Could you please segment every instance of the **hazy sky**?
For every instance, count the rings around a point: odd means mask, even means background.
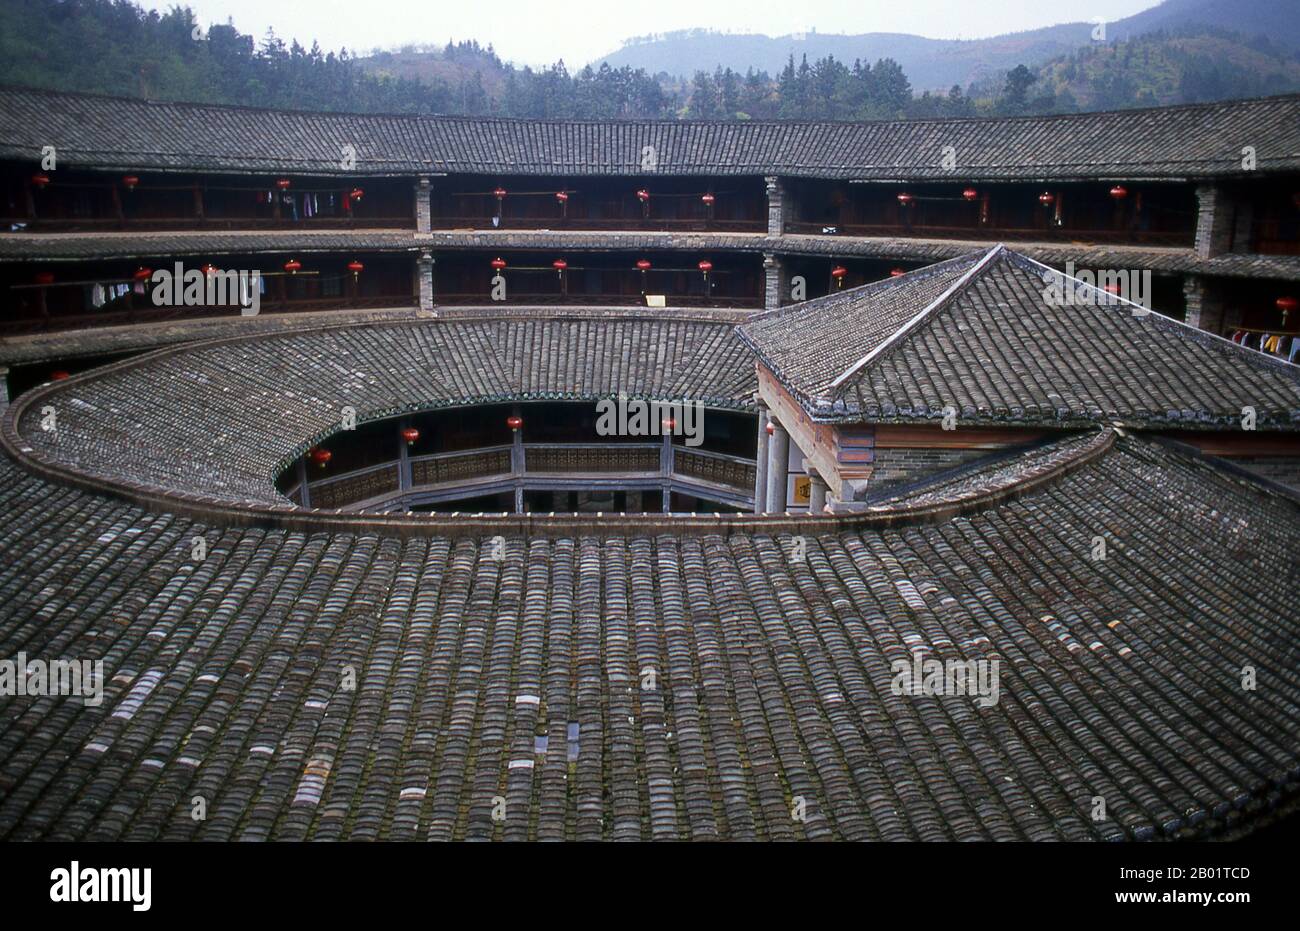
[[[269,25],[285,40],[295,39],[308,46],[316,39],[326,51],[344,47],[355,50],[470,39],[493,44],[502,57],[520,64],[549,64],[562,57],[571,70],[616,49],[626,37],[691,28],[705,28],[776,36],[813,30],[825,33],[906,32],[933,38],[976,38],[1066,22],[1116,20],[1157,4],[1158,0],[1094,0],[1065,4],[1031,0],[701,0],[642,0],[621,3],[596,0],[478,0],[474,2],[439,2],[428,0],[200,0],[136,1],[160,11],[172,5],[190,5],[205,25],[233,18],[235,27],[260,39]]]

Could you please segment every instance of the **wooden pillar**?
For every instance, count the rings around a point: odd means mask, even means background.
[[[306,458],[304,456],[299,458],[297,465],[300,491],[300,503],[303,508],[311,508],[311,504],[310,493],[308,485],[308,475],[306,465]]]
[[[408,445],[401,435],[401,431],[411,425],[409,419],[401,419],[398,425],[399,467],[399,491],[409,491],[412,486],[412,471]]]
[[[673,461],[672,432],[664,429],[662,438],[660,470],[662,479],[663,495],[662,512],[666,513],[670,512],[671,504]]]
[[[809,513],[814,514],[822,514],[826,504],[827,484],[817,471],[809,462],[805,460],[805,471],[810,480],[810,492]]]
[[[756,465],[753,507],[754,514],[766,514],[769,444],[769,437],[766,429],[768,421],[768,409],[761,399],[758,403]]]
[[[113,183],[110,186],[111,199],[115,217],[120,225],[125,225],[125,214],[120,192],[117,184]]]
[[[787,509],[787,481],[790,438],[788,432],[773,418],[774,429],[769,444],[769,460],[767,480],[767,513],[784,513]]]
[[[512,431],[511,463],[515,497],[515,513],[520,514],[524,513],[524,498],[523,479],[526,472],[525,452],[523,446],[522,428]],[[511,412],[513,416],[522,417],[520,405],[512,405]]]

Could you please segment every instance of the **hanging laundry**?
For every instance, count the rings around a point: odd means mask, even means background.
[[[107,300],[105,294],[105,290],[102,284],[96,283],[91,290],[91,303],[93,307],[97,309],[103,307]]]

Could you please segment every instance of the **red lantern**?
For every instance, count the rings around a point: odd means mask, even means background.
[[[978,191],[973,188],[966,188],[962,193],[963,199],[967,201],[973,201],[977,199],[978,195]]]
[[[153,273],[152,269],[145,267],[139,267],[133,274],[134,279],[138,282],[142,282],[150,279]]]
[[[569,198],[569,194],[564,191],[560,191],[555,193],[555,198],[559,203],[563,204],[567,202]]]
[[[1287,296],[1277,298],[1275,302],[1277,308],[1285,314],[1295,310],[1298,305],[1298,301],[1295,297]]]
[[[842,266],[836,266],[831,271],[832,277],[838,280],[843,279],[847,274],[847,269]]]
[[[61,370],[54,370],[50,376],[50,381],[59,381],[68,379],[70,375],[67,371]]]
[[[562,272],[567,268],[567,264],[566,260],[561,258],[553,260],[552,267],[557,270],[557,274]]]
[[[1127,196],[1128,192],[1126,188],[1122,185],[1116,185],[1110,189],[1109,194],[1114,200],[1122,200]]]
[[[650,199],[650,192],[646,189],[640,189],[636,191],[636,198],[643,203],[647,203]]]
[[[419,439],[420,433],[418,429],[413,427],[406,427],[399,432],[401,436],[408,446],[412,445]]]
[[[347,269],[352,273],[355,279],[364,269],[364,263],[354,259],[347,264]]]
[[[644,272],[651,268],[651,264],[649,260],[643,259],[638,259],[635,264],[636,268]]]
[[[494,188],[493,195],[499,200],[503,200],[507,195],[507,190],[501,187]]]
[[[49,176],[44,174],[36,174],[31,177],[31,183],[38,188],[42,189],[51,183]]]
[[[290,259],[284,263],[283,267],[285,271],[292,275],[297,273],[302,267],[302,263],[295,259]]]
[[[1038,199],[1041,205],[1048,207],[1052,205],[1055,199],[1054,195],[1049,192],[1045,192],[1039,195]]]
[[[364,195],[363,189],[359,188],[354,188],[349,192],[348,196],[351,201],[358,201],[362,199]]]
[[[713,268],[713,264],[708,259],[702,260],[698,263],[698,268],[707,275]]]
[[[674,418],[669,417],[660,422],[664,434],[671,434],[675,428],[676,422]]]
[[[122,182],[125,188],[129,191],[133,191],[139,183],[139,177],[132,175],[123,176]]]
[[[522,417],[515,415],[510,415],[507,419],[506,423],[510,430],[517,431],[522,427],[523,421]]]
[[[771,436],[775,434],[775,428],[774,424],[770,420],[766,424],[765,429],[768,435]]]
[[[906,273],[904,269],[896,267],[890,270],[890,277],[901,277]]]
[[[507,264],[504,259],[497,257],[490,261],[491,267],[495,270],[500,271],[506,268]]]
[[[35,282],[40,285],[48,285],[53,284],[55,280],[55,275],[51,272],[43,271],[37,273],[34,277]]]
[[[211,276],[217,273],[218,269],[210,263],[205,263],[200,269],[205,276]]]
[[[705,193],[701,198],[703,203],[708,206],[712,206],[715,202],[715,196],[711,193]]]
[[[281,178],[276,181],[276,186],[281,190],[287,190],[291,185],[290,179],[285,178]]]
[[[902,192],[897,195],[897,199],[900,204],[905,207],[910,206],[914,199],[913,195],[906,192]]]
[[[325,468],[332,458],[332,452],[324,448],[315,448],[310,451],[309,455],[312,461],[317,464],[321,469]]]

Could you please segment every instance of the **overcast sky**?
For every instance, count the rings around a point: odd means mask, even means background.
[[[521,64],[550,64],[561,57],[572,70],[615,50],[626,37],[691,28],[706,28],[777,36],[806,31],[846,34],[873,32],[911,33],[933,38],[977,38],[1067,22],[1115,20],[1156,5],[1159,0],[1092,0],[1066,4],[1029,0],[677,0],[619,2],[595,0],[479,0],[470,3],[439,0],[188,0],[136,0],[146,7],[163,10],[172,5],[190,5],[204,25],[232,20],[237,28],[260,39],[269,26],[285,40],[296,39],[307,47],[315,39],[325,50],[359,50],[470,39],[493,44],[501,57]]]

